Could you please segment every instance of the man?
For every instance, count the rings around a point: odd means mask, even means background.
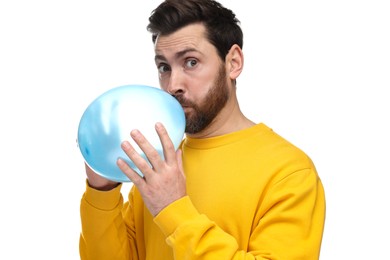
[[[130,135],[148,158],[152,167],[145,161],[127,141],[122,143],[122,149],[144,174],[142,178],[122,160],[117,161],[118,166],[134,183],[126,203],[120,193],[121,184],[104,179],[86,166],[87,187],[81,202],[82,233],[80,240],[80,254],[82,259],[214,259],[319,259],[325,214],[325,200],[323,187],[312,162],[306,154],[274,132],[263,123],[255,124],[241,112],[236,94],[236,81],[243,69],[242,32],[237,19],[232,11],[212,0],[167,0],[156,8],[149,19],[148,29],[151,33],[155,48],[155,61],[159,76],[160,87],[171,94],[181,103],[186,115],[186,136],[177,152],[163,125],[156,122],[156,129],[164,149],[164,160],[137,129],[133,130]]]

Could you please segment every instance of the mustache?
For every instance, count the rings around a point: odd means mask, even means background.
[[[186,107],[193,106],[193,102],[192,102],[186,98],[181,94],[174,94],[176,95],[172,95],[180,104],[182,107]]]

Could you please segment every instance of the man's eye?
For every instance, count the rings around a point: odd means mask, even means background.
[[[170,70],[169,66],[166,65],[166,64],[162,64],[158,66],[158,69],[159,73],[164,73]]]
[[[194,59],[190,59],[186,61],[186,67],[191,68],[195,66],[196,66],[197,62],[198,61]]]

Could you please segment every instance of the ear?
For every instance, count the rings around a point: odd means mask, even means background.
[[[237,44],[234,44],[229,51],[226,57],[226,64],[229,75],[229,77],[233,80],[237,79],[238,77],[241,73],[243,69],[244,62],[244,58],[242,50]]]

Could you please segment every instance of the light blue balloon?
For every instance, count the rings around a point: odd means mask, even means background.
[[[130,182],[130,180],[119,168],[115,163],[119,157],[125,160],[138,174],[142,176],[141,172],[121,149],[121,144],[124,140],[128,140],[137,150],[141,156],[147,160],[146,156],[130,137],[130,131],[138,128],[163,158],[163,151],[161,143],[155,130],[155,124],[160,121],[165,127],[176,149],[178,148],[183,138],[185,129],[185,115],[181,106],[177,100],[166,92],[158,88],[144,85],[125,85],[111,89],[97,97],[86,109],[83,114],[79,124],[77,142],[82,155],[87,165],[97,173],[102,176],[108,179],[119,182]]]

